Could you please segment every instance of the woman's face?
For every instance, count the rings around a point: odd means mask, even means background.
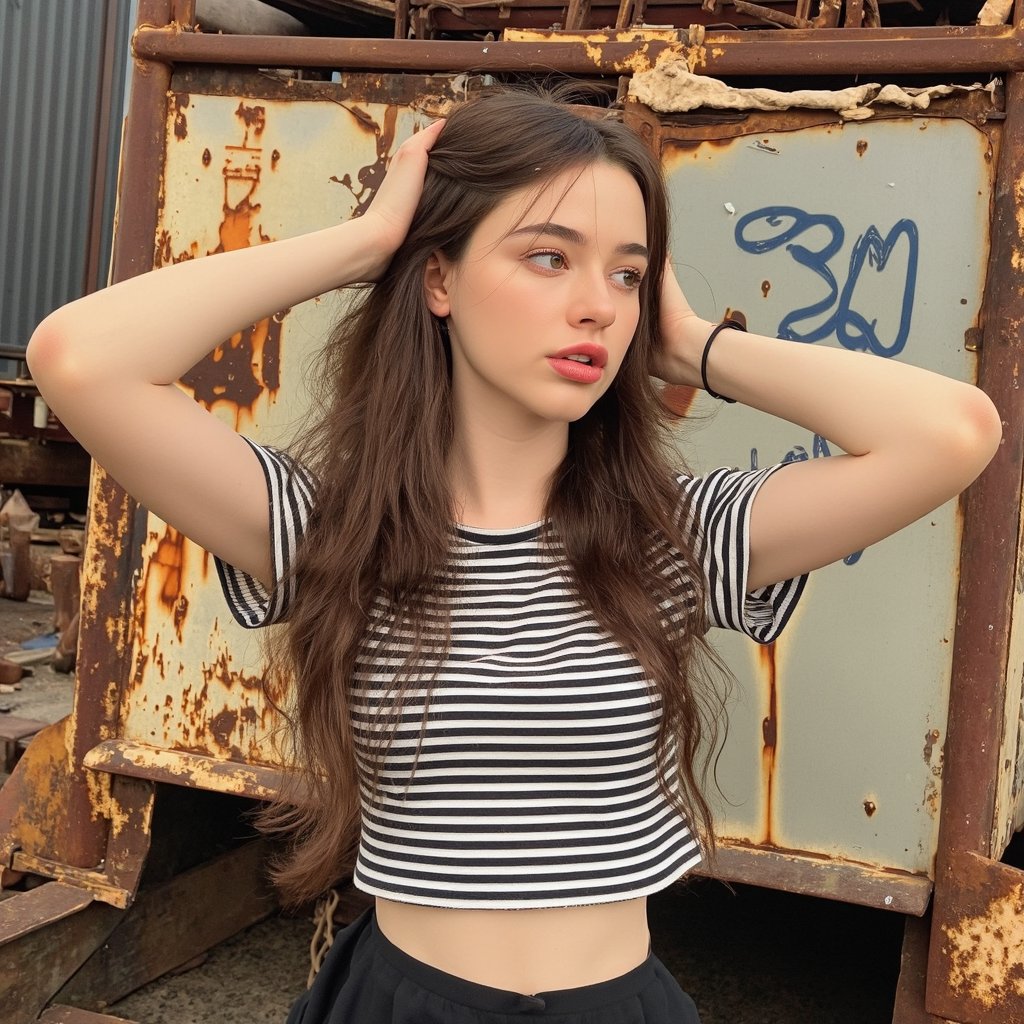
[[[426,278],[428,304],[435,315],[447,317],[451,337],[453,393],[460,421],[473,424],[480,415],[507,429],[539,427],[538,421],[572,422],[583,416],[610,386],[628,349],[639,319],[639,284],[647,268],[646,213],[640,189],[631,175],[619,165],[600,162],[559,175],[538,191],[532,188],[509,196],[477,225],[460,260],[452,263],[439,254],[432,260]]]

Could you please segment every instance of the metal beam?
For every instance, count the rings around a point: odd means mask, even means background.
[[[891,74],[897,67],[901,73],[990,73],[1024,70],[1024,44],[1011,27],[947,27],[908,29],[831,29],[708,34],[700,46],[680,42],[551,42],[538,43],[208,35],[145,27],[135,32],[133,53],[143,60],[168,63],[208,63],[280,68],[395,69],[406,71],[539,71],[586,75],[615,75],[649,69],[667,51],[687,58],[695,71],[725,75],[774,75]]]

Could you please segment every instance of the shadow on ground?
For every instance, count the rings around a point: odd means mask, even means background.
[[[899,962],[903,920],[897,914],[738,885],[733,893],[719,883],[699,880],[686,885],[677,885],[649,899],[649,914],[654,950],[698,1004],[704,1024],[890,1024]],[[147,1024],[282,1024],[292,999],[305,987],[312,924],[309,920],[275,917],[220,945],[195,969],[159,980],[112,1007],[110,1012]]]

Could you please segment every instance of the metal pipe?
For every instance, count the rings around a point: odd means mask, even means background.
[[[544,43],[276,37],[207,35],[145,27],[135,32],[135,56],[152,61],[290,68],[303,67],[419,71],[553,71],[571,74],[622,74],[652,66],[666,50],[695,58],[696,70],[725,75],[891,74],[897,67],[901,73],[986,73],[1024,70],[1024,41],[1010,26],[986,27],[973,26],[908,29],[830,29],[709,34],[700,47],[692,48],[681,42],[593,43],[550,41]]]

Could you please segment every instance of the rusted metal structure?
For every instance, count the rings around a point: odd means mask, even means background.
[[[693,249],[680,271],[695,306],[711,317],[739,307],[758,330],[911,358],[981,385],[1001,409],[1005,442],[991,467],[962,499],[890,541],[885,555],[824,570],[809,612],[776,648],[724,647],[743,691],[723,760],[734,805],[725,816],[719,873],[730,879],[865,904],[905,915],[907,929],[894,1024],[1007,1024],[1024,1019],[1024,873],[999,861],[1024,817],[1024,561],[1021,546],[1024,404],[1020,400],[1024,298],[1024,3],[1005,26],[868,27],[869,5],[734,5],[748,27],[758,19],[792,27],[715,29],[722,5],[646,7],[646,19],[671,15],[673,27],[644,28],[645,6],[629,0],[607,10],[574,0],[566,8],[509,0],[490,7],[386,0],[277,4],[320,28],[393,26],[395,38],[225,36],[197,31],[194,0],[140,0],[131,109],[125,136],[114,277],[121,280],[158,265],[290,235],[351,216],[366,206],[397,142],[449,102],[499,76],[565,74],[603,83],[664,165],[676,212],[674,252]],[[134,503],[98,469],[94,472],[74,712],[37,738],[0,794],[0,864],[50,881],[0,902],[0,964],[23,962],[26,949],[60,949],[42,972],[0,973],[14,1022],[34,1021],[49,1002],[108,1001],[146,977],[111,979],[111,958],[95,951],[144,936],[147,909],[184,892],[232,885],[231,914],[189,923],[188,955],[268,911],[253,845],[233,849],[211,864],[139,890],[150,852],[157,789],[168,803],[208,793],[261,799],[280,782],[279,721],[262,693],[258,645],[226,618],[209,557]],[[339,311],[328,297],[279,314],[234,336],[182,381],[199,402],[261,440],[282,438],[302,408],[302,356]],[[917,86],[1000,76],[1005,85],[948,95],[912,111],[879,104],[874,117],[822,109],[661,111],[626,95],[667,68],[742,81],[780,75],[789,87],[846,86],[854,75],[915,75]],[[739,413],[701,436],[702,460],[828,457],[825,439],[799,439]],[[187,950],[181,945],[146,962],[150,977]],[[872,593],[861,631],[848,612]],[[800,236],[802,279],[786,261]],[[672,395],[684,413],[695,397]]]

